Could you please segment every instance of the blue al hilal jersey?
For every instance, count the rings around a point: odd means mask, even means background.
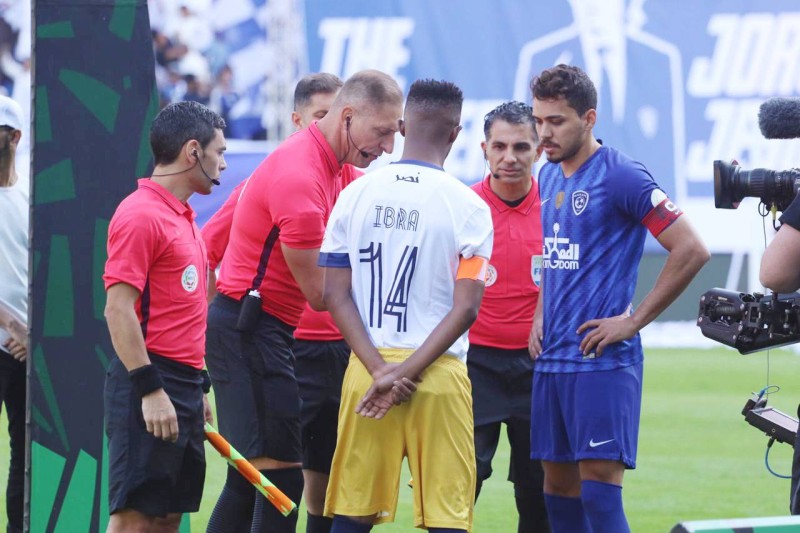
[[[542,263],[544,337],[542,353],[536,363],[536,372],[574,372],[607,370],[632,365],[642,361],[643,353],[639,336],[605,347],[601,357],[584,357],[580,350],[580,342],[588,332],[576,333],[579,326],[590,319],[612,317],[623,313],[632,302],[647,229],[656,235],[670,224],[680,213],[669,200],[643,165],[612,148],[601,146],[571,177],[565,177],[559,164],[548,163],[541,169],[539,181],[542,203],[543,254]]]

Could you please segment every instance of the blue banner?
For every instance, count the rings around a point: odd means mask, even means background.
[[[554,0],[547,3],[512,0],[399,0],[376,2],[306,0],[306,26],[310,70],[332,72],[344,78],[364,68],[376,68],[394,76],[405,90],[414,79],[429,77],[453,81],[463,89],[466,97],[462,118],[464,128],[445,168],[469,184],[481,178],[486,171],[480,147],[484,114],[500,102],[511,99],[530,101],[529,81],[543,69],[562,62],[583,67],[597,85],[599,98],[596,137],[643,162],[678,205],[696,199],[713,204],[713,159],[735,159],[746,168],[763,167],[779,170],[800,165],[799,141],[767,141],[761,137],[757,120],[758,106],[770,96],[798,96],[800,90],[800,8],[795,0],[746,1],[642,0]]]

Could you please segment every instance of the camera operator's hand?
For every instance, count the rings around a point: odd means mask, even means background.
[[[591,329],[581,341],[580,348],[584,356],[590,356],[594,351],[594,357],[600,357],[605,347],[611,344],[631,338],[640,330],[631,317],[632,306],[630,304],[625,312],[618,316],[607,318],[590,320],[582,324],[578,329],[576,333],[579,335],[588,330]]]

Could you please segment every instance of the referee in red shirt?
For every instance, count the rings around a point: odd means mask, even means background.
[[[385,152],[391,153],[402,112],[403,95],[395,80],[379,71],[362,71],[347,79],[326,117],[288,138],[257,167],[242,190],[233,218],[229,241],[217,283],[218,294],[210,305],[207,350],[221,360],[249,369],[244,382],[223,367],[212,369],[218,415],[225,438],[292,499],[299,502],[303,491],[300,401],[292,351],[293,335],[307,300],[313,309],[322,310],[322,270],[316,264],[327,218],[342,187],[340,172],[344,163],[364,168]],[[295,532],[297,516],[284,517],[253,489],[251,497],[256,499],[251,531]]]
[[[187,200],[194,193],[209,194],[225,166],[224,119],[196,102],[181,102],[167,106],[154,118],[149,137],[156,165],[151,178],[139,180],[138,188],[121,202],[111,220],[108,238],[108,258],[103,276],[107,292],[105,315],[117,357],[110,364],[105,384],[104,403],[109,456],[109,509],[111,516],[107,531],[117,532],[156,530],[177,531],[182,513],[198,511],[205,477],[204,420],[211,420],[211,411],[204,393],[208,391],[203,375],[207,310],[206,297],[206,249]]]
[[[323,516],[325,496],[337,435],[337,425],[343,377],[349,360],[350,350],[328,311],[314,311],[307,303],[294,334],[293,353],[295,357],[295,371],[301,399],[301,427],[303,458],[304,491],[307,513],[306,533],[328,533],[331,528],[331,519]],[[236,469],[229,466],[225,484],[209,520],[206,533],[225,533],[245,524],[249,530],[256,499],[252,497],[253,487]],[[337,76],[327,73],[312,73],[303,77],[295,87],[292,120],[297,131],[304,129],[327,114],[343,84]],[[237,186],[223,205],[202,228],[202,235],[208,249],[209,269],[209,293],[211,300],[216,295],[215,270],[222,260],[228,244],[234,211],[247,179]],[[212,351],[205,356],[213,380],[220,371],[233,381],[249,383],[248,369],[243,365],[235,366],[228,360]],[[364,173],[349,164],[343,164],[341,171],[342,188]],[[223,434],[227,433],[227,426],[219,427]]]
[[[537,183],[532,176],[532,166],[541,153],[530,106],[514,101],[502,104],[486,115],[484,125],[485,141],[481,143],[490,174],[471,188],[490,206],[494,228],[494,245],[487,276],[485,293],[478,316],[469,333],[468,371],[472,384],[477,472],[476,500],[483,482],[492,475],[492,460],[498,445],[502,423],[506,423],[506,429],[511,448],[509,479],[514,485],[516,505],[519,513],[518,533],[548,532],[549,528],[543,497],[543,473],[540,462],[530,460],[530,414],[533,362],[527,350],[529,334],[538,298],[541,276],[542,232],[540,216],[541,205]]]

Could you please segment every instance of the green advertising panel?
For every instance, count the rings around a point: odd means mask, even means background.
[[[149,125],[158,108],[151,37],[146,0],[34,1],[34,142],[32,184],[32,263],[30,388],[29,523],[30,532],[104,532],[108,521],[107,488],[107,459],[103,415],[103,390],[106,368],[114,353],[103,315],[105,296],[102,280],[108,223],[119,201],[136,188],[136,178],[147,175],[151,165],[148,137]]]

